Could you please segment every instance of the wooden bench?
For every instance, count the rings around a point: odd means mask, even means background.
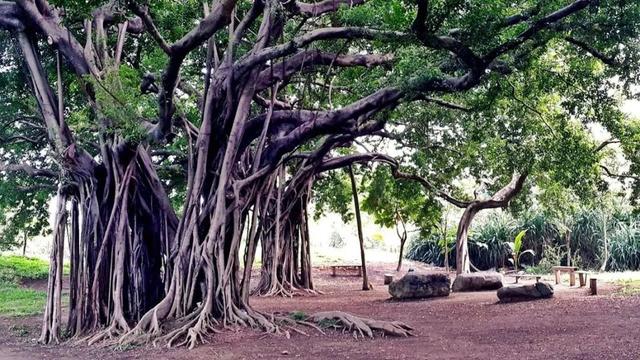
[[[338,270],[342,270],[348,272],[358,271],[357,272],[356,276],[362,277],[362,266],[360,265],[333,265],[331,266],[332,272],[332,276],[337,276],[337,274]]]
[[[588,276],[592,273],[588,271],[576,271],[577,275],[578,273],[580,287],[585,287],[586,285],[586,283]]]
[[[577,269],[577,267],[569,266],[555,266],[551,268],[554,272],[555,278],[555,282],[556,284],[560,284],[560,274],[564,272],[569,273],[570,279],[570,286],[575,286],[575,276]]]
[[[535,278],[537,283],[538,282],[539,282],[542,277],[542,275],[528,274],[516,274],[515,277],[515,283],[519,283],[518,282],[520,278],[529,279]]]

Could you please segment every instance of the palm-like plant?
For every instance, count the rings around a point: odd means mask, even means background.
[[[517,271],[520,263],[520,259],[523,255],[528,254],[535,257],[535,252],[530,249],[522,251],[522,247],[523,239],[526,234],[527,230],[521,230],[515,237],[513,242],[506,242],[506,245],[509,246],[512,252],[512,258],[508,260],[514,265],[514,269]]]

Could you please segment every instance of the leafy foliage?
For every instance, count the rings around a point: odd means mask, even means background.
[[[516,221],[510,215],[492,215],[470,234],[470,258],[472,263],[480,269],[486,269],[502,267],[517,253],[521,257],[525,252],[532,257],[523,257],[526,261],[524,265],[527,272],[534,273],[549,273],[552,266],[563,265],[566,260],[566,250],[564,236],[556,229],[557,219],[546,217],[542,212],[528,214]],[[603,209],[584,209],[579,211],[571,221],[573,225],[571,229],[572,264],[597,271],[604,260],[603,223]],[[606,224],[608,228],[607,235],[609,246],[609,255],[607,270],[613,271],[640,270],[640,218],[620,214],[609,218]],[[434,233],[427,237],[412,238],[407,255],[409,259],[431,263],[442,266],[443,258],[438,246],[441,236]],[[520,239],[520,252],[516,251],[516,241],[510,242],[505,239]],[[522,251],[527,248],[532,251]]]

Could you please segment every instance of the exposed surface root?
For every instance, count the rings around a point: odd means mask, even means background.
[[[332,327],[346,331],[352,332],[355,338],[369,336],[367,337],[374,338],[374,331],[381,331],[383,335],[396,336],[400,336],[404,337],[413,336],[412,332],[413,328],[401,322],[395,321],[390,322],[355,316],[355,315],[340,311],[328,311],[326,312],[319,312],[310,316],[308,320],[323,327]]]
[[[105,329],[100,331],[86,339],[88,345],[93,345],[102,342],[106,345],[112,345],[108,340],[114,340],[113,343],[118,341],[114,341],[119,338],[122,334],[127,332],[130,330],[127,328],[120,329],[120,327],[114,324]]]

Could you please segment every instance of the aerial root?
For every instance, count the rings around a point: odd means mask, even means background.
[[[118,344],[122,346],[125,345],[147,343],[152,339],[160,335],[162,332],[157,314],[157,308],[150,315],[150,317],[144,317],[134,328],[122,335],[118,341]]]
[[[401,322],[395,321],[384,321],[361,317],[341,311],[328,311],[326,312],[319,312],[312,315],[308,318],[307,322],[313,322],[321,326],[326,325],[329,327],[333,327],[347,331],[352,332],[355,338],[368,336],[373,339],[374,335],[374,331],[379,331],[388,336],[399,336],[404,337],[413,336],[412,332],[413,328]]]
[[[252,295],[263,297],[280,297],[311,296],[321,295],[325,294],[322,291],[292,286],[288,283],[283,284],[277,284],[273,285],[267,290],[257,288],[252,291]]]
[[[82,340],[82,341],[86,341],[89,345],[93,345],[99,342],[101,342],[106,346],[112,345],[119,342],[118,339],[124,334],[128,333],[130,330],[130,328],[122,318],[121,321],[113,321],[111,325],[107,328],[96,333]]]
[[[188,345],[188,349],[193,349],[196,345],[206,343],[206,335],[213,333],[217,333],[221,332],[214,327],[220,324],[209,312],[202,311],[199,316],[189,321],[185,324],[153,342],[155,346],[157,342],[166,342],[167,347],[173,347],[175,342],[182,339],[182,341],[176,344],[177,347]]]

